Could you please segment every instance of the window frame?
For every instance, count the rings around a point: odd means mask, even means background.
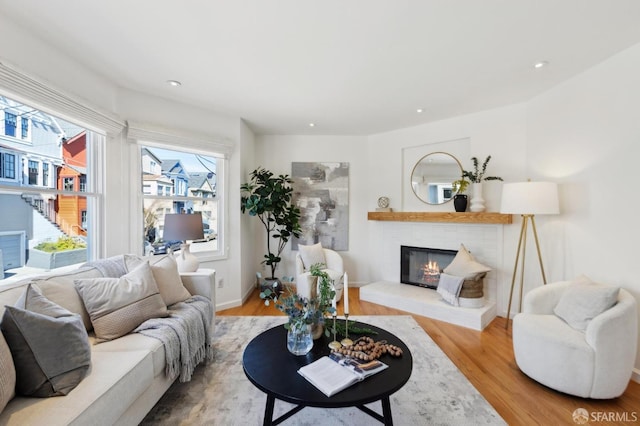
[[[226,193],[227,171],[229,159],[222,153],[200,147],[196,148],[163,142],[151,141],[144,139],[135,139],[137,151],[138,177],[139,187],[137,191],[139,199],[138,205],[139,214],[137,223],[140,224],[141,245],[144,238],[143,208],[145,199],[152,200],[171,200],[175,202],[196,202],[217,201],[217,250],[192,252],[201,262],[226,259],[228,255],[228,250],[225,243],[226,227]],[[144,148],[157,148],[216,158],[216,197],[212,198],[175,195],[172,190],[170,195],[145,194],[142,170],[142,155]],[[170,189],[175,186],[165,186]]]

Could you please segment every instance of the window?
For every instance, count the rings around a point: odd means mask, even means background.
[[[200,213],[202,217],[204,238],[191,243],[191,251],[201,258],[211,256],[222,255],[222,244],[220,244],[221,204],[215,190],[220,183],[220,171],[224,166],[224,159],[207,154],[180,151],[152,146],[145,146],[141,148],[142,165],[151,163],[149,157],[160,161],[161,175],[154,175],[143,171],[141,190],[143,197],[144,236],[154,249],[155,254],[163,252],[164,241],[162,239],[165,215],[171,213]],[[154,196],[144,189],[154,181],[157,189]]]
[[[38,162],[33,160],[29,160],[28,163],[28,181],[29,185],[38,185],[38,174],[39,164]]]
[[[87,180],[85,175],[81,175],[79,178],[79,188],[80,192],[86,192],[87,188]]]
[[[16,171],[16,155],[9,153],[0,153],[0,178],[11,179],[16,179],[15,169]]]
[[[72,177],[63,177],[63,188],[61,188],[65,191],[73,191],[74,189],[74,178]]]
[[[7,111],[5,111],[5,135],[15,137],[16,135],[16,125],[17,123],[16,119],[16,115]]]
[[[21,117],[21,138],[26,141],[29,137],[29,119],[26,117]]]
[[[43,179],[42,184],[43,186],[48,187],[49,185],[49,163],[43,163]]]

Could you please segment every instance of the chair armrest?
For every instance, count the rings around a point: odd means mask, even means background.
[[[297,253],[295,259],[295,268],[296,276],[303,274],[305,271],[304,272],[304,267],[302,259],[299,253]]]
[[[182,272],[180,275],[184,285],[191,295],[201,295],[210,299],[215,307],[215,270],[201,268],[194,272]]]
[[[541,286],[532,290],[524,296],[522,313],[526,313],[547,315],[548,314],[553,314],[554,309],[563,293],[571,283],[571,281],[562,281]]]

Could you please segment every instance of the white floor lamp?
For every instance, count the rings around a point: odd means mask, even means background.
[[[525,262],[527,230],[529,219],[531,222],[541,271],[544,285],[547,283],[542,260],[534,216],[545,214],[559,214],[559,206],[557,184],[550,182],[520,182],[520,183],[503,184],[501,208],[499,212],[509,214],[519,214],[523,217],[512,279],[507,314],[506,328],[508,328],[512,300],[520,255],[522,251],[520,278],[520,293],[519,312],[522,308],[522,298]]]
[[[166,241],[179,240],[183,242],[180,255],[176,257],[179,272],[195,272],[199,266],[198,258],[190,252],[190,247],[186,240],[204,239],[203,224],[201,213],[191,214],[165,214],[164,221],[163,239]]]

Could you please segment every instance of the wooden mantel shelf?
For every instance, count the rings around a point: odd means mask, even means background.
[[[368,220],[385,221],[412,222],[433,222],[456,223],[481,224],[512,224],[512,215],[492,212],[480,212],[476,213],[472,212],[368,212]]]

